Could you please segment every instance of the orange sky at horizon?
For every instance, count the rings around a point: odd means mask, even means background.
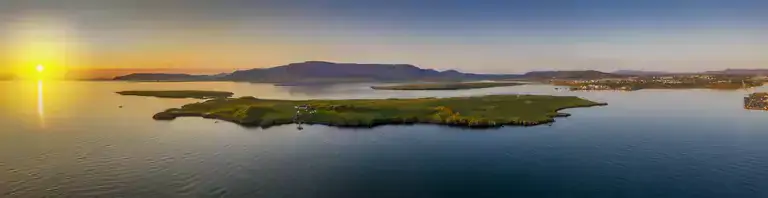
[[[79,69],[73,69],[68,71],[68,78],[85,79],[112,78],[118,76],[126,75],[134,73],[179,73],[201,75],[209,75],[223,73],[227,73],[232,72],[238,70],[237,68],[103,68],[83,68]]]
[[[445,70],[451,69],[472,73],[501,73],[510,74],[547,70],[597,70],[607,72],[626,70],[689,72],[720,70],[730,68],[768,68],[768,25],[761,9],[747,9],[737,17],[729,15],[713,16],[723,11],[718,5],[702,15],[677,15],[679,10],[667,10],[672,16],[663,17],[655,12],[668,7],[665,2],[656,9],[649,9],[631,16],[616,17],[612,9],[598,10],[561,7],[551,10],[548,3],[511,12],[506,8],[493,6],[473,11],[462,6],[440,12],[431,5],[414,10],[400,9],[397,5],[384,12],[375,12],[366,2],[353,9],[323,4],[299,3],[273,4],[256,1],[215,2],[134,0],[130,1],[0,1],[0,75],[16,74],[24,78],[36,77],[36,65],[46,66],[46,75],[82,78],[106,78],[133,73],[169,73],[214,74],[252,68],[265,68],[307,61],[323,61],[349,63],[410,64],[426,69]],[[490,15],[485,9],[497,9],[502,16]],[[592,18],[593,11],[606,12],[600,17]],[[391,14],[410,11],[412,15]],[[521,12],[538,9],[543,12]],[[527,14],[531,16],[521,17],[514,14]],[[384,7],[397,4],[384,3]]]

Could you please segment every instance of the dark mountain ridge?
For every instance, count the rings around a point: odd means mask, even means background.
[[[363,81],[398,81],[421,80],[478,80],[491,78],[495,78],[514,77],[512,76],[503,76],[464,73],[453,70],[449,70],[441,72],[431,69],[423,69],[413,65],[407,64],[370,64],[348,63],[336,63],[320,61],[309,61],[268,68],[264,68],[236,71],[229,75],[222,78],[223,80],[240,81],[275,82],[291,82],[313,80],[353,79]]]
[[[698,74],[721,75],[768,75],[768,69],[728,69],[717,71],[678,73],[656,71],[620,70],[610,73],[593,70],[553,71],[534,71],[523,74],[481,74],[465,73],[454,70],[439,71],[432,69],[423,69],[411,64],[371,64],[349,63],[337,63],[321,61],[306,61],[308,62],[295,63],[269,68],[257,68],[213,75],[168,74],[164,73],[138,73],[117,77],[112,80],[141,81],[230,81],[276,83],[287,85],[297,85],[323,83],[356,82],[376,82],[387,81],[391,82],[404,81],[460,81],[483,80],[533,80],[556,79],[590,79],[613,78],[623,78],[635,76],[686,75]]]
[[[642,76],[651,76],[662,75],[666,75],[675,74],[670,72],[656,71],[634,70],[618,70],[610,73],[615,74],[623,75]]]
[[[369,64],[347,63],[336,63],[320,61],[308,61],[306,62],[296,63],[268,68],[259,68],[236,71],[228,74],[208,75],[171,74],[151,73],[140,73],[117,77],[113,80],[141,80],[160,81],[165,80],[169,81],[186,80],[192,81],[199,80],[212,80],[231,81],[277,83],[304,83],[327,82],[359,82],[382,81],[414,81],[418,80],[433,81],[491,80],[496,79],[509,79],[519,77],[519,75],[496,75],[463,73],[455,70],[439,71],[431,69],[423,69],[413,65],[407,64]]]
[[[12,80],[16,79],[16,76],[12,74],[0,74],[0,81]]]
[[[726,70],[715,71],[711,71],[703,72],[703,74],[711,74],[732,75],[768,75],[768,69],[724,69]]]
[[[628,70],[619,70],[611,73],[616,74],[628,75],[643,76],[657,76],[680,75],[733,75],[737,76],[752,75],[758,76],[759,75],[768,75],[768,69],[725,69],[721,70],[698,72],[674,72],[652,71]]]
[[[432,69],[423,69],[411,64],[372,64],[350,63],[337,63],[321,61],[308,61],[267,68],[258,68],[213,75],[168,74],[162,73],[137,73],[113,78],[116,80],[151,81],[234,81],[291,84],[335,83],[339,82],[424,81],[460,81],[483,80],[531,80],[554,79],[589,79],[612,78],[623,78],[635,76],[671,75],[676,73],[649,71],[622,70],[610,73],[593,70],[559,71],[534,71],[523,74],[481,74],[465,73],[454,70],[439,71]],[[728,69],[720,71],[702,72],[698,74],[744,75],[768,75],[768,69]]]

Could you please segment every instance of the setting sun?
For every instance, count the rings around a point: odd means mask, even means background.
[[[65,78],[70,67],[79,65],[79,50],[80,42],[78,41],[77,32],[69,22],[60,18],[40,16],[41,17],[25,17],[21,22],[9,24],[9,31],[7,35],[9,39],[10,43],[3,43],[11,49],[7,55],[7,60],[3,60],[3,65],[7,65],[14,69],[10,71],[3,71],[7,73],[12,73],[17,79],[36,80],[42,79],[47,80],[57,80]]]
[[[52,65],[40,63],[41,64],[34,64],[23,67],[19,67],[18,74],[17,76],[21,79],[34,80],[57,80],[61,79],[66,76],[67,70],[64,66],[57,65],[53,64]]]

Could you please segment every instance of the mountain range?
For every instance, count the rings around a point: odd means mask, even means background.
[[[0,74],[0,81],[12,80],[16,79],[16,76],[12,74]]]
[[[713,71],[697,72],[672,72],[652,71],[630,70],[619,70],[611,73],[616,74],[630,75],[639,76],[648,76],[669,75],[684,75],[686,74],[691,75],[696,74],[719,75],[755,75],[753,76],[762,75],[768,75],[768,69],[726,69],[724,70]]]
[[[768,69],[725,69],[727,70],[715,71],[708,71],[703,73],[706,74],[712,74],[731,75],[761,75],[763,76],[768,75]]]
[[[518,75],[476,74],[459,72],[455,70],[439,71],[431,69],[424,69],[408,64],[369,64],[347,63],[336,63],[320,61],[306,61],[308,62],[295,63],[269,68],[260,68],[236,71],[228,74],[222,74],[213,76],[203,75],[173,74],[147,73],[140,73],[117,77],[113,80],[136,80],[159,81],[166,80],[170,81],[189,80],[193,81],[210,80],[274,83],[303,83],[326,82],[349,82],[392,81],[412,81],[416,80],[435,81],[480,80],[504,79],[520,77]]]
[[[201,75],[158,73],[137,73],[116,77],[112,80],[137,81],[228,81],[288,84],[306,84],[348,82],[383,82],[422,81],[456,81],[479,80],[532,80],[555,79],[584,79],[619,78],[635,76],[671,75],[676,73],[653,71],[621,70],[610,73],[593,70],[563,71],[534,71],[523,74],[481,74],[465,73],[454,70],[439,71],[432,69],[425,69],[409,64],[370,64],[348,63],[337,63],[321,61],[307,61],[268,68],[259,68],[235,71],[231,73],[224,73],[216,75]],[[768,69],[727,69],[720,71],[712,71],[686,74],[712,74],[735,75],[768,75]]]
[[[648,76],[661,75],[665,75],[674,74],[674,73],[658,71],[653,71],[635,70],[618,70],[611,73],[616,74],[624,75],[641,76]]]

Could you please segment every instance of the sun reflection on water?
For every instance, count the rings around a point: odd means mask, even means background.
[[[37,87],[37,97],[38,95],[37,102],[37,112],[40,122],[41,126],[45,127],[44,110],[44,85],[43,80],[38,80]]]

